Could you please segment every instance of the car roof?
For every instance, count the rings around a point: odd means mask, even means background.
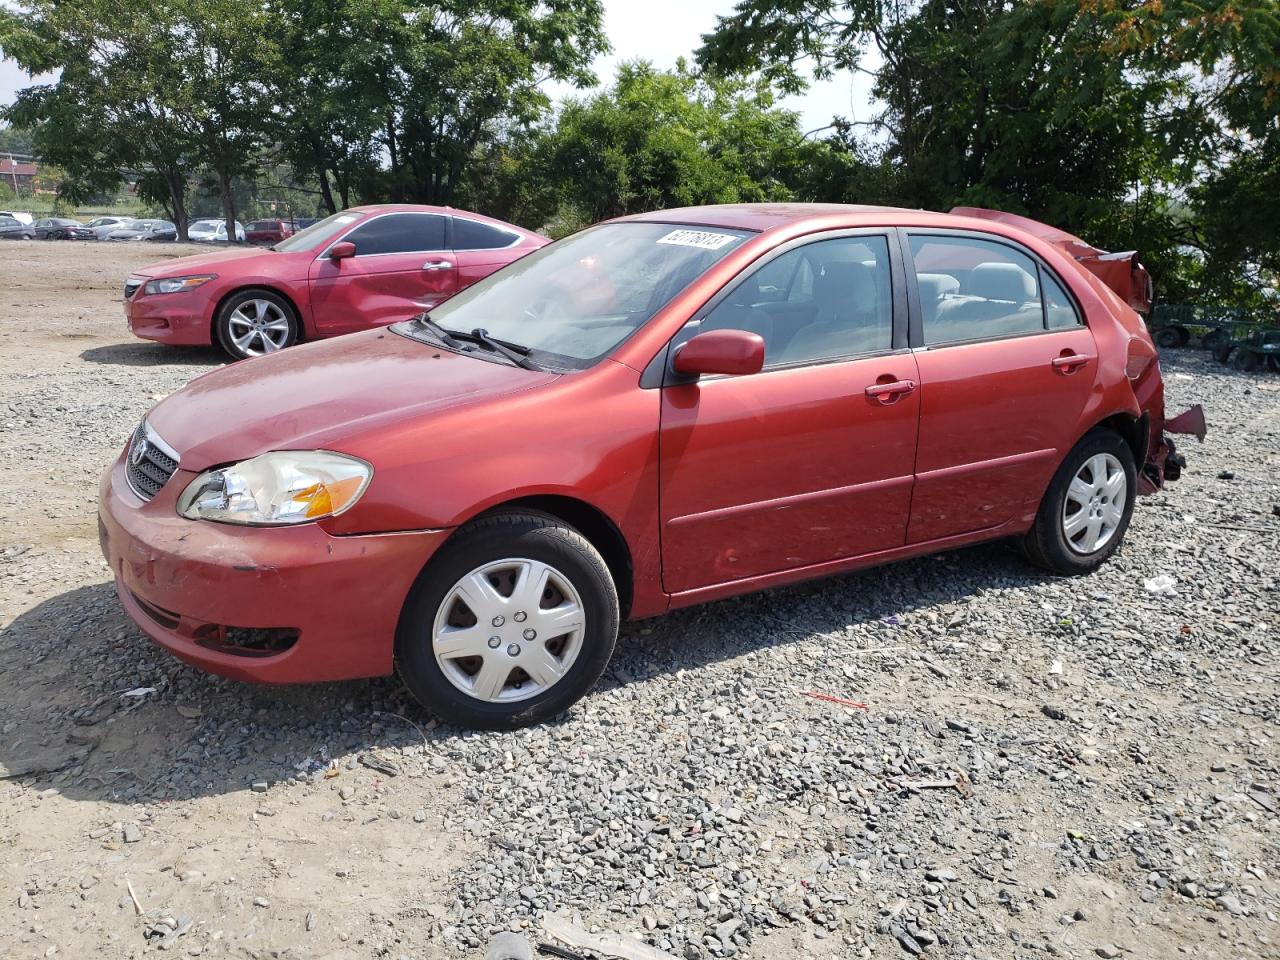
[[[886,222],[886,215],[918,214],[922,211],[886,206],[822,203],[742,203],[676,208],[633,215],[617,219],[624,221],[671,223],[681,223],[760,231],[811,220],[847,219],[851,221],[865,220],[869,223],[882,224]]]

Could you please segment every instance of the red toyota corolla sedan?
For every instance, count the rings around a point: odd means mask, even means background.
[[[131,332],[141,338],[177,345],[219,345],[237,359],[276,352],[301,340],[319,339],[390,324],[430,309],[449,296],[548,242],[545,238],[504,222],[450,208],[410,205],[378,205],[347,209],[285,238],[268,249],[236,249],[160,262],[139,270],[124,282],[124,309]]]
[[[1109,255],[1042,225],[976,210],[966,217],[868,206],[749,205],[681,209],[635,216],[590,228],[515,262],[415,320],[213,371],[152,408],[101,483],[100,535],[124,608],[153,640],[193,665],[235,678],[283,683],[385,675],[395,670],[426,707],[459,724],[502,728],[548,719],[588,692],[610,658],[621,618],[647,617],[690,604],[994,539],[1015,538],[1032,560],[1060,574],[1088,573],[1119,547],[1137,496],[1176,476],[1180,462],[1164,432],[1204,432],[1198,407],[1166,424],[1158,356],[1139,316],[1099,275],[1140,305],[1147,296],[1145,274],[1132,255]]]

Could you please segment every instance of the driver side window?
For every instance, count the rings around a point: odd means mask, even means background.
[[[445,246],[445,218],[441,215],[413,213],[402,213],[376,216],[352,231],[342,239],[355,243],[357,256],[441,251]]]
[[[738,329],[759,334],[765,342],[765,368],[803,364],[886,351],[892,347],[892,299],[888,239],[883,236],[857,236],[820,240],[787,252],[746,275],[702,321],[696,332],[720,329]]]

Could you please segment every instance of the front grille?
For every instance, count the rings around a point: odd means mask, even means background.
[[[123,291],[125,300],[131,299],[135,292],[142,286],[145,281],[140,279],[130,278],[125,281]]]
[[[178,460],[159,446],[159,438],[149,432],[144,422],[139,424],[132,437],[126,455],[126,477],[133,492],[144,500],[151,500],[170,478],[178,467]]]

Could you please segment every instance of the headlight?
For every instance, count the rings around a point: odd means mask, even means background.
[[[247,525],[282,525],[304,523],[339,514],[354,505],[366,488],[372,476],[372,467],[360,459],[325,451],[281,451],[268,453],[231,466],[206,472],[191,482],[178,499],[177,511],[183,517]]]
[[[216,278],[216,275],[195,275],[190,276],[153,280],[146,283],[144,292],[148,295],[174,293],[197,288]]]

